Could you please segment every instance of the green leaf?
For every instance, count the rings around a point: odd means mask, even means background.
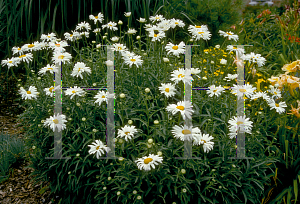
[[[47,186],[43,187],[41,190],[40,188],[39,194],[41,195],[45,193],[45,192],[49,187],[50,186]]]

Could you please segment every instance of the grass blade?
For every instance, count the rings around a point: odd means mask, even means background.
[[[57,3],[54,9],[53,19],[52,26],[52,32],[56,31],[55,30],[55,21],[56,13],[58,5],[58,3]]]

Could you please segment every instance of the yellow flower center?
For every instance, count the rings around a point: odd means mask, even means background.
[[[201,34],[205,32],[203,32],[198,32],[198,34]]]
[[[244,123],[242,121],[238,121],[237,124],[238,125],[240,125]]]
[[[72,34],[69,36],[72,37],[74,35]]]
[[[213,92],[217,92],[217,90],[213,90]]]
[[[184,110],[184,106],[178,106],[175,108],[182,110]]]
[[[22,55],[20,56],[19,57],[19,58],[26,57],[26,55]]]
[[[12,63],[12,61],[9,61],[9,63]]]
[[[27,94],[31,94],[31,91],[27,91]]]
[[[55,119],[52,121],[56,124],[58,124],[60,122],[56,119]]]
[[[180,24],[177,22],[175,22],[175,24]]]
[[[178,48],[178,46],[173,46],[172,49],[177,50]]]
[[[185,134],[191,134],[191,131],[189,130],[182,130],[182,133]]]
[[[229,35],[233,35],[231,34],[227,32],[225,32]]]
[[[109,24],[107,25],[111,26],[113,25]]]
[[[277,92],[274,92],[275,95],[277,95]]]
[[[155,17],[155,19],[159,19],[159,17]]]
[[[33,46],[35,45],[31,44],[27,46],[30,48],[35,47]]]
[[[48,90],[51,92],[52,92],[54,88],[52,87]]]
[[[60,47],[60,44],[54,44],[58,47]]]
[[[144,163],[147,164],[153,160],[152,158],[148,158],[144,160]]]
[[[169,92],[169,88],[166,88],[165,91],[168,92]]]
[[[157,37],[157,34],[154,34],[154,37]]]
[[[102,97],[103,98],[105,98],[104,94]]]
[[[197,28],[201,28],[201,26],[194,26]]]
[[[96,19],[98,19],[98,16],[95,16]]]
[[[233,47],[233,49],[238,49],[235,47]]]
[[[118,47],[118,50],[122,50],[122,48],[120,47]]]
[[[246,89],[239,89],[240,92],[246,92]]]
[[[135,59],[131,59],[132,63],[133,62],[137,61]]]
[[[203,143],[206,143],[206,141],[202,139],[200,140],[205,142]]]
[[[49,69],[53,70],[53,68],[46,68]]]
[[[127,135],[131,132],[125,132],[126,136]]]
[[[97,145],[96,150],[99,150],[100,146],[98,146]]]
[[[47,36],[49,38],[52,36]]]
[[[275,103],[275,106],[278,107],[279,107],[279,104]]]
[[[179,79],[181,77],[182,78],[186,75],[179,74],[178,77]]]
[[[63,59],[64,57],[65,56],[61,55],[57,58],[59,59]]]
[[[76,93],[75,89],[74,91],[73,89],[72,93]]]
[[[18,48],[18,50],[21,50],[21,48]]]
[[[79,68],[78,70],[79,72],[81,68]]]

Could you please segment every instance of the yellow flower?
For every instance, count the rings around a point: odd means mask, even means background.
[[[221,72],[219,73],[224,74],[224,72]]]

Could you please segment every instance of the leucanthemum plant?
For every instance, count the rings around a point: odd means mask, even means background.
[[[28,124],[27,144],[36,147],[32,159],[36,170],[42,172],[46,179],[52,179],[51,184],[56,193],[61,194],[65,203],[84,202],[119,203],[132,203],[142,201],[150,201],[154,203],[163,203],[163,196],[170,202],[189,200],[195,203],[209,201],[211,195],[207,189],[214,191],[215,200],[226,204],[243,197],[243,193],[226,191],[226,189],[236,189],[236,186],[248,186],[251,179],[258,181],[252,186],[255,192],[246,194],[250,198],[258,202],[257,195],[263,193],[259,188],[265,182],[264,169],[258,167],[274,161],[273,157],[268,158],[261,147],[264,137],[256,134],[258,129],[268,127],[268,117],[277,117],[285,112],[287,107],[284,87],[289,86],[293,92],[299,80],[287,75],[269,78],[269,83],[278,84],[276,88],[271,88],[268,92],[262,84],[268,81],[257,79],[257,84],[236,85],[237,74],[236,65],[241,62],[236,58],[236,53],[245,50],[229,45],[238,41],[238,36],[230,31],[218,31],[224,38],[223,46],[193,52],[192,59],[193,68],[185,68],[183,59],[187,42],[170,41],[166,36],[173,28],[185,29],[186,25],[179,19],[166,19],[161,15],[152,16],[148,19],[138,19],[140,23],[151,22],[143,27],[147,32],[134,44],[131,36],[137,32],[134,28],[125,31],[119,30],[115,22],[104,22],[103,14],[88,16],[93,25],[85,21],[77,25],[75,31],[64,33],[64,41],[58,41],[54,33],[41,36],[42,41],[13,48],[14,55],[19,55],[1,62],[13,72],[12,67],[24,64],[28,70],[35,53],[43,49],[49,52],[51,59],[41,62],[39,73],[41,80],[37,80],[37,76],[31,75],[20,89],[20,95],[25,102],[26,110],[20,117]],[[246,155],[255,159],[247,162],[257,167],[250,170],[245,162],[236,160],[228,160],[228,156],[236,156],[235,148],[237,131],[242,123],[245,128]],[[211,39],[210,29],[205,25],[188,25],[188,33],[195,44]],[[251,74],[250,66],[258,68],[264,66],[265,60],[261,55],[251,52],[251,54],[243,54],[241,58],[245,61],[245,79]],[[62,155],[72,159],[64,160],[45,160],[46,156],[53,156],[53,135],[55,131],[62,132]],[[54,113],[53,98],[61,86],[53,83],[53,76],[58,70],[62,69],[62,113]],[[109,104],[109,98],[113,99],[115,108],[114,121],[114,141],[108,140],[106,133],[107,126],[106,109]],[[87,39],[91,31],[103,36],[114,52],[114,61],[108,60],[102,39],[97,38],[95,43],[89,43]],[[115,94],[104,91],[107,84],[107,68],[114,65]],[[193,87],[208,87],[204,90],[192,90],[192,101],[184,101],[184,83],[188,83]],[[243,117],[236,117],[236,99],[245,99],[247,107]],[[188,149],[185,142],[190,140],[192,147],[191,155],[196,159],[178,160],[175,156],[183,157]],[[262,108],[267,116],[263,116],[264,126],[260,125],[262,118],[255,111]],[[247,169],[242,181],[235,175],[238,171]],[[77,55],[72,55],[65,50],[69,46],[76,51]],[[141,50],[141,39],[149,39]],[[83,41],[87,47],[79,48],[78,41]],[[192,126],[187,126],[184,121],[191,118]],[[297,115],[297,109],[293,108],[291,116]],[[115,158],[99,159],[112,154]],[[118,31],[125,36],[116,37]],[[111,145],[115,146],[115,153],[110,149]],[[215,188],[216,184],[222,184],[221,188]],[[78,198],[78,192],[84,193]],[[262,143],[257,144],[257,137]],[[125,35],[131,40],[126,41]],[[125,14],[129,19],[131,14]],[[58,62],[61,67],[55,67]],[[108,196],[108,201],[103,199]]]

